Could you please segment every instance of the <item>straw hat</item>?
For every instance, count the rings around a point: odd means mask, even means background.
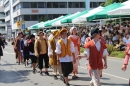
[[[66,28],[62,28],[60,31],[60,35],[62,32],[67,32],[68,30]]]
[[[53,37],[57,36],[59,34],[59,30],[56,30],[52,32]]]

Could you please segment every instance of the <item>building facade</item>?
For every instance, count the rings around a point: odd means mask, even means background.
[[[7,33],[7,23],[5,23],[5,18],[4,7],[0,6],[0,33],[6,37]]]
[[[84,11],[85,9],[85,0],[3,0],[3,2],[2,2],[4,7],[5,17],[5,21],[6,23],[10,23],[12,27],[13,31],[15,29],[21,29],[21,27],[20,28],[17,21],[21,21],[24,20],[25,25],[25,29],[26,28],[34,24],[38,23],[38,21],[42,18],[46,18],[53,19],[58,17],[62,15],[70,14],[71,13],[75,13],[79,11]],[[105,2],[105,0],[90,0],[90,6],[91,10],[93,8],[99,7],[102,2]],[[19,25],[21,26],[23,25]]]

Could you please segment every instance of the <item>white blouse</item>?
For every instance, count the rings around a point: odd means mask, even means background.
[[[48,56],[53,55],[52,51],[53,53],[53,51],[51,47],[50,42],[48,44]],[[55,39],[55,43],[59,42],[58,41],[58,39]]]
[[[59,62],[72,62],[73,60],[72,56],[66,55],[65,57],[61,57],[59,60],[61,61]],[[55,52],[58,54],[61,54],[62,50],[61,52],[61,46],[59,42],[56,43],[56,48]],[[75,51],[73,42],[71,42],[70,47],[71,54],[72,53],[76,52]],[[65,45],[67,44],[67,38],[63,39],[62,39]]]
[[[100,41],[97,41],[95,44],[94,40],[92,40],[94,43],[98,51],[100,51],[101,45]],[[90,56],[90,52],[89,48],[85,48],[84,53],[85,55],[86,53],[88,59]],[[103,55],[102,57],[108,56],[108,52],[106,48],[105,50],[104,48]]]

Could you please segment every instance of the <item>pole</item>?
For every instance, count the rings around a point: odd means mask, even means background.
[[[67,1],[67,15],[68,13],[68,0]]]
[[[46,3],[46,17],[48,18],[47,6],[47,0]]]
[[[11,37],[12,37],[12,33],[13,23],[13,18],[12,11],[13,13],[12,9],[13,11],[12,6],[12,0],[9,0],[10,12],[10,24],[11,28],[9,32],[8,27],[7,30],[8,34],[7,35]],[[10,31],[10,35],[9,33]]]
[[[85,9],[88,10],[90,9],[90,0],[85,0]]]

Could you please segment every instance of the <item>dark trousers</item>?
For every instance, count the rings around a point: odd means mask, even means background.
[[[40,54],[39,57],[38,62],[39,60],[39,69],[42,69],[43,67],[43,60],[44,58],[45,68],[49,68],[49,59],[48,54]]]
[[[63,75],[64,77],[68,77],[69,74],[72,73],[73,69],[73,63],[71,62],[61,62],[61,66]]]

